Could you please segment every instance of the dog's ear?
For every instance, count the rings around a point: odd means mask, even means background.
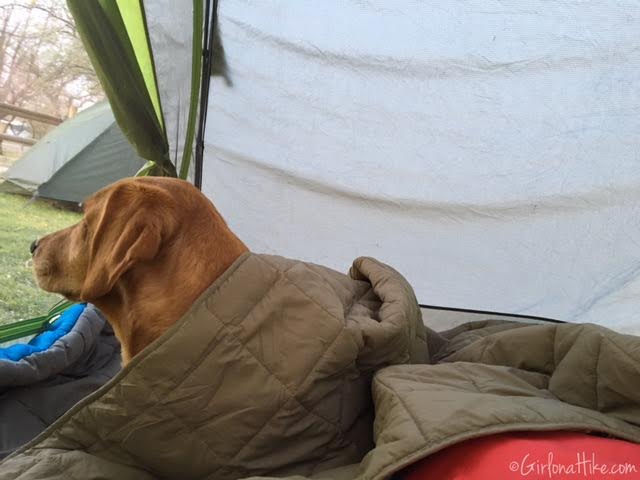
[[[118,279],[132,267],[138,263],[152,260],[159,252],[162,240],[163,224],[156,209],[152,209],[149,201],[139,197],[146,192],[122,188],[111,193],[102,205],[97,226],[91,234],[87,271],[81,293],[82,300],[89,301],[102,297],[111,291]]]

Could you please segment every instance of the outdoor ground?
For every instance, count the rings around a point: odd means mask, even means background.
[[[81,215],[54,207],[42,202],[29,202],[29,198],[16,195],[0,194],[0,324],[11,322],[44,314],[62,297],[44,292],[37,287],[28,264],[30,257],[29,246],[34,239],[77,222]]]

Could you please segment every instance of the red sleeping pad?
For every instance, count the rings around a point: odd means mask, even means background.
[[[502,480],[573,479],[620,479],[633,480],[640,479],[640,445],[621,440],[594,436],[582,433],[566,432],[515,432],[489,436],[463,442],[436,453],[407,468],[400,477],[405,480],[421,480],[498,479]]]

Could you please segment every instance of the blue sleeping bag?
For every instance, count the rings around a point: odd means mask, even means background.
[[[0,360],[18,361],[27,356],[44,351],[52,347],[53,344],[63,336],[69,333],[86,307],[86,304],[77,304],[70,307],[63,312],[60,317],[56,320],[43,332],[34,337],[28,344],[18,343],[5,348],[0,348]]]

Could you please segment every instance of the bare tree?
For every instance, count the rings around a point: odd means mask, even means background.
[[[0,5],[0,101],[22,107],[65,118],[73,114],[77,110],[96,102],[104,97],[101,87],[75,28],[73,20],[64,2],[57,0],[17,0]]]

